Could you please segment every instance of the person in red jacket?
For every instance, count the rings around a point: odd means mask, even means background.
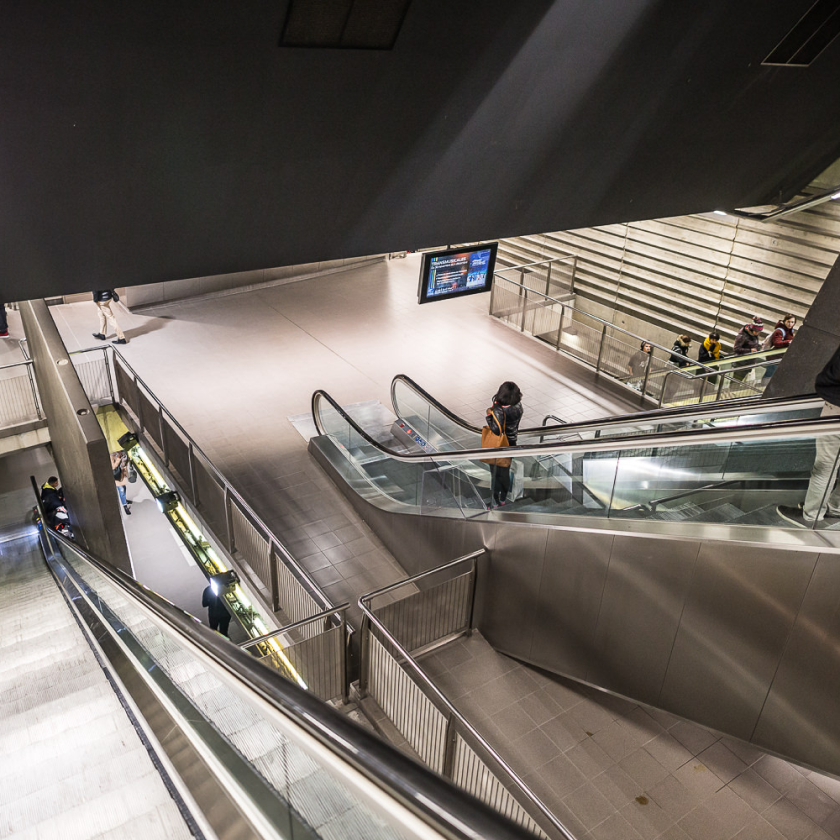
[[[777,350],[786,349],[790,344],[795,334],[796,317],[793,314],[789,313],[777,322],[773,331],[768,338],[762,345],[762,350]],[[778,366],[781,357],[776,356],[770,358],[776,362],[768,365],[764,370],[762,380],[766,380],[770,378]]]

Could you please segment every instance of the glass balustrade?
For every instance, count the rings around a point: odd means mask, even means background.
[[[804,401],[752,408],[736,413],[668,414],[610,425],[609,434],[601,437],[599,427],[590,425],[576,433],[577,440],[568,441],[568,451],[541,453],[537,450],[512,451],[513,500],[504,507],[505,512],[535,514],[551,517],[575,516],[725,523],[752,526],[795,527],[776,513],[777,505],[796,506],[804,501],[815,456],[817,432],[808,433],[806,424],[820,415],[820,401]],[[387,496],[406,505],[405,512],[473,516],[488,506],[492,498],[489,466],[478,458],[466,460],[399,460],[373,445],[365,448],[366,460],[354,462],[367,480]],[[687,446],[672,438],[642,446],[623,443],[622,437],[641,434],[652,437],[682,431],[719,433],[720,441],[711,438]],[[336,443],[354,438],[350,422],[325,399],[318,402],[326,427],[337,428]],[[756,440],[740,439],[751,426],[788,421],[797,423],[797,431],[784,439],[762,439],[765,430],[756,430]],[[436,409],[426,412],[430,423],[434,424]],[[344,444],[345,455],[353,461],[353,450]],[[615,449],[603,448],[604,443],[615,440]],[[831,519],[818,525],[825,527],[839,521]],[[584,444],[594,441],[589,452]],[[420,401],[415,400],[419,418]]]

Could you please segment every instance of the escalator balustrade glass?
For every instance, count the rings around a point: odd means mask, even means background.
[[[502,512],[562,519],[568,516],[707,523],[786,528],[797,526],[778,515],[777,506],[795,507],[804,501],[816,452],[815,440],[830,429],[819,417],[820,400],[781,401],[737,412],[674,413],[609,422],[603,437],[597,424],[587,424],[565,440],[548,439],[545,444],[525,444],[521,436],[518,448],[506,451],[512,458],[512,493]],[[324,431],[338,427],[335,437],[363,483],[376,488],[381,496],[400,503],[404,513],[473,517],[493,507],[489,470],[478,451],[477,435],[471,441],[458,429],[459,441],[443,454],[399,454],[369,442],[363,446],[358,441],[365,431],[348,427],[354,423],[325,395],[312,401]],[[444,414],[435,409],[426,412],[430,429],[445,437]],[[815,527],[840,527],[840,520],[829,519]],[[419,395],[412,395],[418,419],[422,408]],[[639,436],[651,439],[640,446]]]

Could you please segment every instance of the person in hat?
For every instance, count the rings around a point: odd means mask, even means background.
[[[682,368],[687,367],[691,364],[688,355],[691,343],[691,337],[687,334],[682,334],[677,337],[672,347],[672,354],[670,357],[670,363]]]
[[[734,355],[739,356],[745,356],[759,351],[761,341],[760,337],[764,327],[763,320],[760,316],[754,316],[751,322],[743,326],[736,336],[733,348]],[[739,372],[733,372],[734,377],[742,381],[748,371],[744,370]],[[739,365],[743,367],[751,363],[746,360]]]

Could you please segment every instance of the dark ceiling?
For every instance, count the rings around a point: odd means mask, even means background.
[[[84,0],[63,4],[41,0],[3,0],[0,20],[0,296],[10,299],[148,282],[771,202],[789,196],[840,155],[840,38],[806,67],[763,67],[763,60],[813,4],[813,0],[480,0],[412,0],[391,50],[279,47],[288,12],[288,0]]]

